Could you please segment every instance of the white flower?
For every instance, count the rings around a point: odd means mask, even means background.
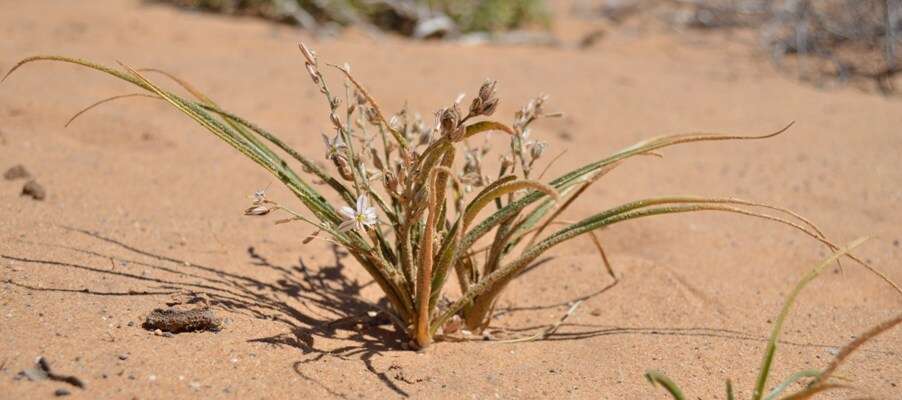
[[[340,232],[345,232],[352,229],[359,229],[363,230],[365,227],[374,225],[377,221],[376,209],[369,206],[368,199],[366,194],[362,194],[357,198],[356,205],[356,210],[349,207],[345,206],[340,209],[340,212],[347,218],[338,228]]]

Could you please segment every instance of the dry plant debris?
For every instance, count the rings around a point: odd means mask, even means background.
[[[222,321],[209,307],[203,307],[191,309],[169,308],[162,309],[155,309],[146,317],[145,322],[141,325],[145,329],[151,331],[159,330],[163,332],[176,333],[202,331],[219,331],[222,326]]]
[[[48,379],[54,381],[64,382],[79,388],[84,388],[84,383],[78,378],[74,376],[62,375],[53,372],[50,367],[48,362],[45,357],[39,356],[35,361],[35,366],[21,371],[16,377],[16,379],[27,379],[31,381],[36,381]]]

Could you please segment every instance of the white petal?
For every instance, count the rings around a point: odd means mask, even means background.
[[[364,214],[363,222],[368,225],[372,225],[376,223],[377,221],[377,217],[375,213],[376,212],[370,212]]]
[[[349,207],[345,206],[341,207],[340,212],[346,216],[347,218],[351,219],[355,218],[356,214],[355,210]]]
[[[361,214],[364,213],[367,207],[367,198],[365,194],[361,194],[357,199],[356,204],[356,209],[357,213]]]
[[[350,219],[341,223],[338,228],[339,232],[345,232],[354,228],[356,224],[356,220],[352,219]]]

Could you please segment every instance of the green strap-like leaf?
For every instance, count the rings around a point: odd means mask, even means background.
[[[550,182],[551,186],[559,192],[582,181],[583,178],[611,164],[634,156],[648,153],[658,149],[678,144],[703,141],[738,140],[752,140],[769,138],[785,132],[793,124],[790,124],[784,128],[771,134],[756,136],[747,136],[727,135],[708,133],[699,133],[672,135],[655,138],[632,145],[606,158],[586,165],[568,173]],[[522,198],[507,205],[484,220],[465,235],[461,245],[465,248],[469,248],[473,243],[497,225],[530,204],[544,197],[544,193],[535,190]]]
[[[686,400],[684,395],[676,383],[675,383],[668,377],[662,373],[657,371],[647,371],[645,375],[646,379],[654,386],[659,385],[665,389],[673,398],[675,400]]]

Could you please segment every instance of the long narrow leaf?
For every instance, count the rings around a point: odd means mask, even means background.
[[[648,371],[645,375],[646,379],[653,385],[659,385],[665,389],[673,398],[675,400],[685,400],[685,396],[680,389],[677,384],[672,381],[669,377],[660,372],[654,371]]]
[[[780,134],[789,129],[793,124],[789,124],[784,128],[769,134],[754,136],[728,135],[709,133],[698,133],[673,135],[656,138],[637,143],[601,160],[589,164],[568,173],[550,182],[550,185],[560,192],[568,187],[581,182],[583,178],[613,163],[638,155],[645,154],[661,148],[684,143],[707,141],[736,140],[754,140],[770,138]],[[542,192],[534,191],[520,199],[511,203],[494,213],[466,234],[461,245],[467,248],[501,222],[544,196]]]
[[[822,261],[806,274],[796,285],[788,295],[780,312],[775,321],[773,329],[767,344],[757,380],[752,396],[752,400],[760,400],[764,394],[764,392],[777,347],[777,342],[782,331],[782,327],[797,297],[805,286],[820,274],[826,266],[832,263],[864,242],[868,238],[859,238],[841,249],[835,252],[829,257]]]

